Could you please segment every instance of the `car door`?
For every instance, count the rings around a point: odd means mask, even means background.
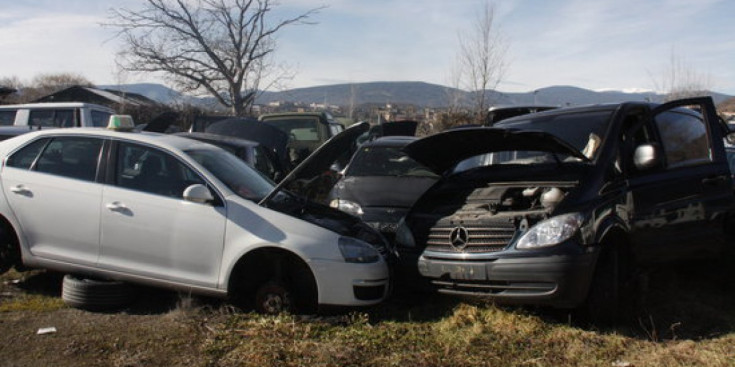
[[[670,102],[652,110],[648,128],[652,131],[652,140],[660,150],[662,161],[659,167],[636,174],[629,182],[634,203],[633,228],[633,238],[639,258],[645,261],[680,259],[687,256],[704,254],[710,250],[715,250],[724,243],[723,221],[726,213],[733,205],[732,184],[722,142],[723,137],[713,116],[714,107],[710,99],[703,98]]]
[[[194,203],[183,199],[183,192],[190,184],[206,183],[194,170],[169,152],[150,146],[127,142],[117,142],[114,146],[107,186],[102,193],[101,252],[99,266],[108,269],[156,279],[212,288],[217,284],[222,254],[226,217],[224,205]]]
[[[39,139],[32,141],[11,155],[7,160],[1,176],[6,197],[18,220],[31,253],[36,257],[83,265],[92,265],[97,262],[99,248],[99,209],[101,201],[102,185],[96,181],[98,162],[103,143],[103,138],[72,136],[65,136]]]

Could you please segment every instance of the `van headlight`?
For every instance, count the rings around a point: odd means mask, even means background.
[[[367,243],[363,241],[350,237],[341,236],[338,241],[338,245],[341,253],[345,261],[351,263],[373,263],[379,261],[380,255],[376,249]]]
[[[407,247],[414,247],[416,246],[413,234],[408,226],[405,222],[404,218],[402,218],[397,225],[395,237],[395,242],[398,246]]]
[[[540,222],[531,228],[521,237],[516,246],[517,249],[534,249],[552,246],[556,245],[572,237],[580,228],[583,222],[583,216],[579,213],[571,213],[550,218]]]
[[[362,216],[364,213],[361,207],[358,203],[351,201],[337,198],[330,201],[329,206],[355,216]]]

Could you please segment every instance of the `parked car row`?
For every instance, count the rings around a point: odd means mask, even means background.
[[[0,143],[0,155],[4,163],[0,176],[4,199],[0,201],[0,270],[20,265],[53,269],[89,277],[144,283],[228,298],[268,313],[287,309],[310,312],[324,305],[371,305],[385,300],[396,277],[444,293],[488,298],[502,303],[531,304],[580,309],[594,318],[613,319],[633,303],[634,269],[641,265],[715,254],[728,244],[724,237],[735,208],[733,182],[723,141],[730,130],[720,123],[710,98],[693,98],[660,105],[638,102],[554,109],[494,121],[492,127],[467,127],[424,137],[382,137],[357,145],[368,134],[368,124],[358,124],[331,136],[276,184],[253,169],[256,144],[230,144],[251,151],[239,158],[195,139],[223,146],[233,141],[201,135],[180,136],[99,130],[54,130],[35,132]],[[347,163],[344,169],[333,164],[337,159]]]

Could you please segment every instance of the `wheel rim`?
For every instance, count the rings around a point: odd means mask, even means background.
[[[286,309],[287,299],[281,294],[270,293],[265,295],[262,306],[264,310],[268,313],[272,313],[273,314],[282,312]]]

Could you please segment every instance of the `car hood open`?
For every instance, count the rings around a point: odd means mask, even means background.
[[[290,185],[297,180],[311,180],[321,175],[323,172],[328,171],[338,158],[346,153],[352,151],[358,137],[369,129],[369,123],[364,122],[353,125],[331,138],[319,147],[287,175],[259,204],[264,206],[268,206],[268,202],[281,190]]]
[[[466,128],[447,131],[420,139],[407,145],[403,149],[410,157],[439,174],[443,174],[462,160],[478,155],[503,151],[539,151],[569,155],[589,162],[589,159],[578,150],[568,143],[548,133],[537,131],[495,128]]]

